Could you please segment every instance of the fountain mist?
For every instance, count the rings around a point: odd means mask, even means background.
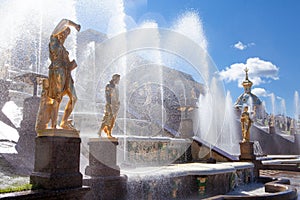
[[[9,64],[12,69],[18,71],[22,70],[35,72],[45,74],[47,74],[48,68],[48,49],[43,47],[48,47],[49,37],[56,24],[63,18],[68,18],[76,21],[76,14],[74,6],[74,0],[69,0],[61,2],[57,0],[51,1],[43,1],[41,2],[16,0],[14,1],[7,1],[0,9],[0,19],[1,17],[0,26],[2,27],[0,31],[0,56],[1,54],[0,65]],[[71,59],[75,57],[76,47],[75,38],[75,34],[71,34],[66,43],[66,48],[71,49]],[[58,7],[55,5],[61,5]]]

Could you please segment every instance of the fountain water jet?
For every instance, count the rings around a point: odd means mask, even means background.
[[[276,110],[275,101],[275,95],[273,92],[270,96],[271,100],[271,102],[272,108],[271,106],[272,109],[271,110],[273,115],[275,116],[276,112],[275,114]]]
[[[299,106],[299,96],[298,91],[295,91],[294,96],[294,117],[295,121],[294,124],[294,128],[296,133],[298,132],[298,128],[299,114],[300,113],[299,108],[300,104]]]
[[[240,142],[240,136],[236,124],[237,126],[236,120],[236,116],[234,112],[232,99],[229,91],[227,91],[227,93],[225,103],[225,112],[224,123],[221,130],[221,138],[219,144],[220,148],[229,153],[232,155],[236,155],[239,154],[240,149],[238,143],[239,140]]]

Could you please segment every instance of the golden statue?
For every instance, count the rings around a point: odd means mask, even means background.
[[[72,26],[78,31],[80,31],[80,25],[73,22],[71,20],[63,19],[59,23],[55,28],[50,37],[49,50],[49,55],[51,62],[49,69],[48,85],[47,89],[44,85],[45,94],[47,94],[47,97],[42,97],[41,106],[48,105],[48,108],[40,108],[41,112],[39,112],[38,121],[36,128],[38,129],[45,128],[45,122],[47,125],[51,117],[52,124],[52,128],[56,128],[57,118],[58,114],[59,106],[62,100],[63,96],[68,95],[69,100],[65,108],[64,113],[60,126],[62,129],[75,130],[71,123],[71,120],[68,119],[72,111],[77,100],[76,91],[75,93],[74,83],[70,72],[78,66],[75,60],[70,61],[69,57],[69,53],[64,46],[64,43],[71,31],[69,27]],[[42,110],[47,110],[46,112],[42,112]],[[50,105],[54,105],[50,109]],[[46,84],[46,80],[44,84]]]
[[[250,126],[251,128],[252,121],[249,114],[248,110],[248,106],[245,106],[243,111],[241,115],[240,122],[241,120],[242,135],[243,139],[242,142],[249,142],[250,140]]]
[[[117,86],[119,83],[120,79],[120,75],[115,73],[112,77],[112,78],[108,84],[106,86],[105,91],[106,103],[105,107],[105,111],[100,129],[98,133],[101,138],[101,132],[104,131],[107,135],[108,138],[113,138],[111,134],[112,134],[112,130],[114,126],[115,122],[119,109],[120,105],[119,96],[119,92]]]

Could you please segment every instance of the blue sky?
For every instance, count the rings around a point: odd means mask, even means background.
[[[249,78],[254,83],[253,92],[265,102],[270,113],[271,109],[271,95],[276,98],[276,113],[281,112],[280,104],[284,99],[288,115],[294,116],[294,97],[295,91],[300,92],[300,88],[298,78],[300,74],[300,0],[294,0],[64,0],[64,7],[60,1],[53,4],[53,0],[49,0],[48,4],[42,1],[46,8],[43,12],[50,16],[54,13],[49,7],[57,11],[55,15],[73,16],[73,5],[76,1],[75,9],[76,13],[76,21],[82,25],[82,30],[90,28],[106,33],[113,31],[107,28],[111,19],[121,14],[126,18],[126,29],[134,28],[148,20],[156,21],[158,27],[169,28],[186,13],[195,13],[201,22],[201,29],[206,40],[205,44],[210,55],[220,72],[224,81],[225,89],[230,92],[234,102],[243,91],[240,84],[244,77],[243,69],[247,66],[249,70]],[[35,0],[0,0],[0,4],[11,2],[31,7],[37,6]],[[192,28],[186,32],[192,32]]]
[[[272,110],[271,105],[271,96],[273,95],[276,100],[275,112],[282,112],[281,102],[285,102],[288,115],[294,116],[294,97],[295,91],[300,91],[299,81],[300,69],[300,1],[296,0],[207,0],[165,0],[161,1],[153,0],[127,0],[124,2],[126,14],[130,16],[138,23],[147,19],[152,19],[156,21],[160,27],[170,27],[173,22],[183,14],[187,12],[193,12],[197,14],[201,20],[208,46],[208,52],[223,76],[225,89],[231,92],[233,101],[241,94],[243,90],[240,86],[240,82],[244,79],[244,73],[243,69],[247,66],[249,69],[249,78],[254,83],[253,92],[266,102],[269,113]]]

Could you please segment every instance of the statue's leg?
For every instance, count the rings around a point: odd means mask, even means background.
[[[250,125],[247,129],[246,134],[246,140],[249,141],[250,141]]]
[[[115,122],[115,117],[113,116],[111,120],[111,125],[110,123],[109,129],[107,135],[109,138],[113,138],[112,134],[112,130],[114,126]]]
[[[109,136],[110,132],[109,128],[110,129],[107,125],[105,125],[102,130],[106,133],[107,136]]]
[[[68,122],[68,119],[72,112],[74,107],[77,100],[77,97],[73,85],[72,88],[68,88],[66,91],[67,96],[68,94],[69,100],[65,108],[64,113],[60,126],[65,129],[72,129]]]
[[[55,100],[52,101],[54,101],[52,105],[51,118],[51,127],[52,129],[56,129],[57,123],[58,113],[60,102],[59,102]]]

